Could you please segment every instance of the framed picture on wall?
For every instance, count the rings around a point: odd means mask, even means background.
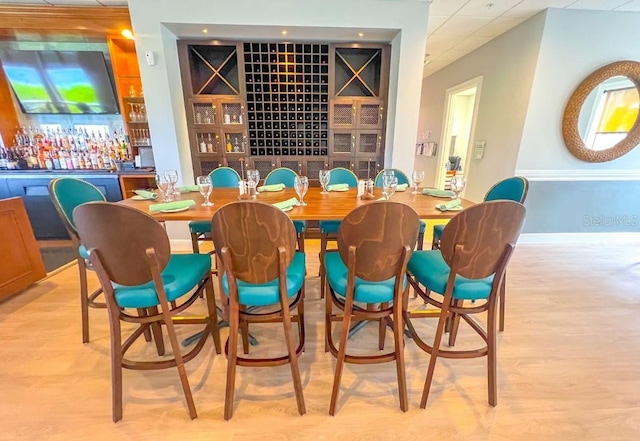
[[[437,143],[435,142],[429,142],[424,144],[424,156],[436,156],[437,150]]]

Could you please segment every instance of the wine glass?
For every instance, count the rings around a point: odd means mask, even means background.
[[[384,198],[388,201],[395,192],[397,187],[398,181],[396,177],[389,175],[384,175],[383,178],[383,194]]]
[[[463,190],[464,190],[466,184],[466,180],[464,177],[455,175],[451,178],[451,182],[450,183],[451,189],[454,193],[454,199],[458,198]]]
[[[179,196],[179,190],[178,190],[176,185],[178,180],[178,174],[177,170],[168,170],[164,172],[169,182],[171,187],[170,190],[174,195]]]
[[[211,180],[209,176],[198,176],[196,180],[197,185],[200,193],[203,197],[205,201],[200,205],[208,207],[215,205],[211,202],[210,202],[209,198],[212,192],[212,185]]]
[[[415,190],[411,193],[414,194],[418,194],[418,191],[420,183],[424,180],[425,175],[424,171],[422,171],[414,170],[412,174],[412,178],[414,189]]]
[[[173,196],[170,191],[169,193],[170,183],[166,175],[162,174],[156,174],[155,178],[156,182],[157,189],[162,193],[162,202],[169,202],[173,200]]]
[[[330,170],[320,170],[319,173],[319,179],[322,189],[321,193],[319,194],[329,194],[328,190],[327,192],[327,187],[330,181]]]
[[[294,180],[294,189],[299,198],[298,206],[307,206],[303,199],[308,189],[308,177],[304,176],[296,176]]]
[[[247,179],[249,187],[249,193],[252,199],[253,198],[257,198],[256,189],[258,185],[260,177],[259,170],[255,169],[250,169],[252,170],[247,170]]]

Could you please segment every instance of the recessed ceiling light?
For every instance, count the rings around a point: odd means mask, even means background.
[[[282,35],[287,35],[288,31],[287,33],[287,30],[283,30],[281,31]]]
[[[208,33],[208,29],[207,28],[203,28],[205,29],[202,29],[203,34],[204,33]]]
[[[358,34],[359,37],[363,37],[364,35],[365,34],[361,32],[359,33]]]
[[[125,29],[121,31],[121,35],[126,38],[129,39],[134,39],[134,37],[132,31],[129,29]]]

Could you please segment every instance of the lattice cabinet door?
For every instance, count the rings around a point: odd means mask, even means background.
[[[217,106],[219,110],[221,124],[226,127],[242,127],[244,124],[246,119],[244,106],[238,99],[222,99],[218,101]]]
[[[351,170],[355,172],[355,163],[353,157],[342,157],[338,158],[334,157],[329,160],[329,168],[331,169],[339,167],[344,168]]]
[[[330,115],[331,127],[335,129],[340,128],[340,129],[355,128],[357,120],[357,106],[355,102],[351,100],[336,100],[331,103],[330,110]]]
[[[355,152],[356,156],[363,156],[367,155],[377,159],[377,157],[381,154],[383,145],[382,131],[378,130],[357,130],[356,135]]]
[[[200,130],[191,130],[191,148],[193,152],[196,152],[196,156],[218,156],[222,155],[222,148],[220,134],[219,130],[215,129],[209,130],[200,129]]]
[[[357,119],[356,124],[359,129],[382,129],[384,125],[384,107],[382,101],[359,101],[357,105]]]
[[[203,98],[201,99],[195,99],[190,101],[190,105],[188,108],[188,117],[192,127],[205,127],[211,125],[219,125],[219,111],[216,102],[207,98]]]
[[[220,130],[221,135],[220,140],[221,149],[224,153],[225,156],[246,156],[247,150],[247,139],[246,132],[240,128],[228,128],[226,127]]]
[[[313,186],[316,186],[316,182],[319,186],[319,171],[325,169],[329,169],[328,159],[323,158],[308,158],[304,160],[303,167],[303,172],[309,179],[313,184]]]
[[[356,157],[354,163],[355,161],[355,168],[354,173],[361,179],[368,179],[366,178],[374,179],[376,175],[381,169],[381,163],[374,158],[364,157]]]
[[[207,175],[213,170],[224,165],[223,158],[212,158],[202,159],[194,163],[195,173],[196,171],[196,176],[202,176]]]
[[[260,179],[264,179],[270,171],[271,171],[276,167],[275,157],[263,157],[265,156],[257,158],[250,158],[248,162],[250,168],[258,170],[260,175]]]
[[[303,165],[302,158],[283,157],[279,157],[276,161],[276,167],[283,167],[288,168],[294,171],[298,174],[303,174]]]
[[[225,157],[223,163],[224,166],[229,167],[235,170],[240,175],[244,175],[246,178],[246,160],[243,158],[235,158]]]
[[[338,129],[336,130],[332,130],[330,136],[330,155],[341,156],[352,156],[356,150],[356,130],[342,130]]]

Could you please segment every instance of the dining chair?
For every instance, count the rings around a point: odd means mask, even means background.
[[[298,363],[298,358],[304,349],[305,342],[304,319],[304,298],[305,254],[296,250],[296,232],[292,222],[285,213],[271,205],[253,201],[239,201],[225,205],[217,211],[212,220],[212,235],[222,279],[223,293],[229,297],[229,335],[225,348],[228,360],[224,417],[227,421],[233,414],[236,366],[267,366],[290,365],[298,411],[301,415],[306,412]],[[245,323],[268,323],[281,322],[284,328],[284,338],[288,354],[269,358],[251,358],[238,355],[238,332]],[[294,321],[298,323],[298,347],[295,346],[291,328]],[[297,315],[291,315],[291,309],[297,306]],[[267,307],[266,313],[256,308]],[[244,345],[246,354],[248,345]]]
[[[87,344],[90,340],[89,323],[89,308],[106,308],[106,302],[96,302],[96,298],[102,293],[102,288],[98,289],[88,294],[87,269],[94,270],[88,260],[89,257],[85,247],[81,242],[72,216],[74,208],[85,203],[97,201],[106,201],[104,194],[91,183],[77,178],[55,178],[49,184],[48,191],[53,205],[61,219],[77,253],[80,287],[81,313],[82,342]]]
[[[195,406],[184,364],[194,358],[202,350],[209,334],[213,337],[216,353],[221,354],[221,349],[211,271],[211,256],[207,254],[171,254],[169,240],[164,227],[149,215],[136,209],[106,202],[94,202],[78,206],[72,213],[80,238],[87,248],[90,260],[97,274],[105,294],[111,332],[112,408],[113,422],[122,419],[123,409],[122,391],[123,387],[122,369],[149,370],[176,367],[191,418],[197,418]],[[127,351],[146,330],[152,331],[159,359],[153,361],[126,358]],[[193,348],[186,354],[181,353],[175,330],[175,324],[205,324],[204,331]],[[196,301],[202,291],[206,291],[208,313],[205,317],[177,316]],[[139,325],[123,342],[121,322]],[[162,325],[164,325],[171,345],[173,358],[166,358]],[[142,310],[144,314],[132,315],[129,309]]]
[[[383,186],[383,178],[385,170],[390,170],[394,171],[394,174],[398,181],[398,185],[407,184],[405,185],[410,185],[410,181],[406,174],[402,171],[398,169],[393,168],[389,169],[384,169],[379,172],[376,176],[374,180],[374,186],[380,188]]]
[[[295,179],[297,173],[291,169],[285,167],[281,167],[273,170],[265,177],[263,185],[283,184],[287,188],[293,188]],[[293,223],[296,230],[297,236],[298,249],[304,253],[304,243],[307,224],[306,221],[300,220],[295,220]]]
[[[484,200],[485,202],[497,200],[510,200],[524,204],[528,193],[529,184],[527,178],[516,176],[505,179],[493,185],[485,195]],[[504,332],[505,324],[506,296],[506,274],[505,281],[501,287],[499,308],[500,312],[499,319],[499,330]],[[440,245],[440,241],[445,225],[435,225],[433,231],[432,249],[438,249]]]
[[[431,354],[420,406],[425,409],[436,363],[438,357],[457,359],[464,358],[488,357],[488,401],[491,406],[497,405],[497,381],[496,308],[498,295],[504,282],[504,275],[524,222],[526,210],[522,204],[506,199],[482,203],[468,208],[457,215],[448,223],[443,232],[440,250],[415,251],[408,263],[409,282],[424,301],[440,310],[435,336],[432,345],[427,344],[418,334],[412,319],[426,316],[421,312],[416,313],[404,312],[407,326],[416,344],[424,351]],[[460,319],[465,320],[487,345],[481,348],[462,350],[444,349],[440,347],[444,332],[449,331],[448,346],[453,347],[456,341]],[[487,320],[485,328],[470,316],[487,311]],[[442,301],[433,297],[432,293],[441,294]]]
[[[319,252],[320,267],[319,272],[321,287],[321,298],[325,298],[325,282],[324,257],[327,251],[328,242],[329,240],[334,241],[337,239],[337,233],[340,227],[341,221],[326,220],[324,221],[319,221],[319,228],[321,235],[320,254]],[[351,170],[341,167],[337,167],[330,170],[330,180],[328,185],[343,184],[348,184],[350,189],[358,186],[358,178]]]
[[[418,233],[419,217],[411,207],[402,203],[387,201],[378,201],[358,207],[346,216],[340,225],[337,236],[338,249],[327,252],[325,256],[326,280],[329,290],[325,302],[325,349],[337,358],[329,413],[334,416],[344,363],[368,364],[389,362],[395,359],[401,410],[408,411],[408,403],[404,364],[404,349],[403,298],[408,288],[406,270]],[[346,348],[352,321],[367,321],[374,320],[379,322],[378,349],[383,350],[387,323],[392,325],[394,337],[394,350],[385,354],[365,355],[347,355]],[[342,321],[339,349],[335,347],[332,335],[332,321]],[[342,318],[333,312],[334,307],[342,311]]]
[[[238,188],[241,179],[237,171],[229,167],[218,167],[209,173],[213,188]],[[191,221],[189,224],[190,236],[191,238],[193,253],[200,253],[199,244],[200,241],[210,241],[211,224],[210,221]]]
[[[416,245],[416,249],[421,250],[423,249],[424,236],[426,229],[426,222],[421,219],[418,237]],[[410,181],[405,173],[398,169],[389,169],[394,171],[394,175],[398,180],[398,185],[403,184],[407,184],[407,186],[410,186]],[[385,170],[381,170],[376,176],[374,183],[374,186],[380,188],[383,186],[383,174]]]

